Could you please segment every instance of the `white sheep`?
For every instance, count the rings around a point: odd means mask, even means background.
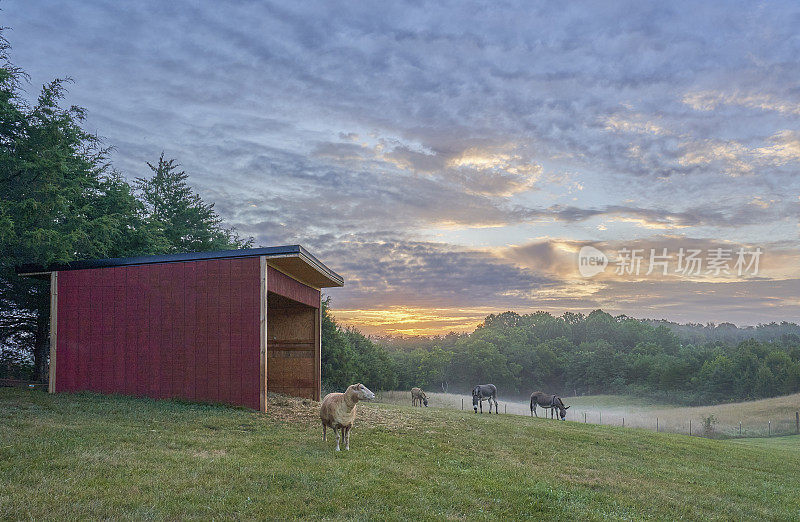
[[[345,449],[349,451],[349,434],[356,416],[356,406],[359,400],[370,400],[375,398],[375,394],[362,384],[351,384],[344,393],[331,393],[325,396],[321,404],[320,414],[323,430],[323,442],[326,441],[327,426],[333,428],[336,433],[336,451],[340,451],[340,435],[338,430],[341,429],[345,444]]]

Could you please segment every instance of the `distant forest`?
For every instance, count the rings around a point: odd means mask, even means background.
[[[428,337],[368,338],[351,328],[341,328],[326,311],[323,339],[323,379],[327,389],[338,389],[351,381],[359,380],[378,389],[408,389],[418,385],[430,391],[466,392],[473,384],[493,382],[504,396],[525,396],[536,388],[563,395],[609,393],[637,394],[687,404],[704,404],[762,398],[800,392],[800,325],[786,322],[739,328],[732,324],[679,324],[666,321],[641,320],[596,310],[587,315],[569,312],[559,317],[543,312],[521,315],[511,312],[488,316],[472,333]]]

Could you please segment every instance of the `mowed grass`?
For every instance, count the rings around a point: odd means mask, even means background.
[[[800,519],[800,451],[638,430],[508,415],[481,415],[445,409],[375,404],[360,405],[359,419],[352,433],[351,452],[334,453],[332,440],[322,443],[316,403],[273,397],[267,414],[223,407],[86,394],[53,396],[37,391],[0,388],[0,519],[329,518],[384,519],[484,519],[529,517],[547,519]]]
[[[738,439],[731,441],[742,445],[793,452],[800,452],[800,435],[791,435],[789,436],[781,436],[765,438],[746,438]]]

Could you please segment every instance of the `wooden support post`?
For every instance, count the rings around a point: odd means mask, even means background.
[[[599,424],[603,425],[602,424],[602,412],[599,412]]]
[[[56,389],[57,342],[57,299],[58,293],[57,289],[58,285],[58,272],[55,271],[50,273],[50,312],[49,359],[49,368],[48,393],[55,393]]]
[[[657,433],[659,430],[659,420],[657,416],[656,421],[656,425]]]
[[[743,435],[742,434],[742,423],[740,420],[739,425],[739,436]]]
[[[461,409],[463,412],[464,408],[464,400],[462,396],[461,401]]]
[[[625,425],[625,420],[623,416],[622,418],[622,425],[623,429]]]
[[[267,312],[267,267],[266,256],[260,256],[260,380],[259,384],[260,390],[260,411],[265,412],[267,408]]]
[[[691,437],[692,433],[692,422],[690,418],[689,425],[689,434]]]
[[[587,415],[585,411],[584,413],[584,423],[588,422],[587,421]]]
[[[507,404],[504,404],[504,413],[508,414],[507,413]]]
[[[796,434],[800,434],[800,412],[797,412],[796,410]]]
[[[319,305],[315,313],[315,325],[314,329],[315,337],[314,355],[315,361],[315,376],[316,384],[314,392],[314,399],[319,402],[322,398],[321,393],[321,341],[322,311],[322,292],[320,291]]]

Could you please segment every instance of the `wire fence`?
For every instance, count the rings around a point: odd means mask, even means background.
[[[600,411],[581,411],[577,418],[570,419],[578,422],[624,427],[649,429],[659,432],[665,432],[708,437],[762,437],[792,435],[800,434],[800,411],[796,411],[792,416],[776,416],[772,419],[756,419],[744,417],[739,422],[721,421],[711,414],[706,417],[697,417],[687,416],[680,418],[673,414],[665,417],[653,416],[641,413],[636,413],[627,415],[616,413],[604,413]]]
[[[764,437],[800,434],[800,409],[794,400],[774,408],[754,409],[739,405],[726,405],[703,407],[670,408],[658,407],[636,407],[626,408],[622,405],[595,406],[577,403],[567,410],[566,420],[590,424],[648,429],[655,431],[707,437]],[[430,406],[473,411],[471,397],[457,394],[429,393]],[[499,413],[531,416],[530,406],[524,402],[499,400]],[[380,392],[379,400],[397,404],[411,404],[410,392],[401,391]],[[550,417],[550,411],[538,406],[536,414],[540,417]],[[484,403],[483,413],[488,412],[488,406]],[[570,398],[564,398],[566,403],[570,403]]]

